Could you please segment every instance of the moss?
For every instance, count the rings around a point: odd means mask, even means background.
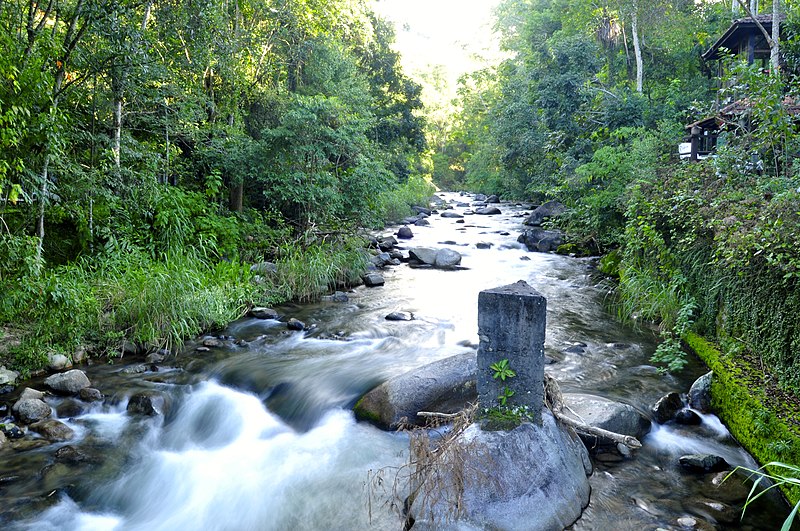
[[[369,408],[365,403],[367,396],[365,395],[357,401],[353,408],[354,414],[358,420],[370,422],[379,425],[384,425],[383,419],[381,417],[379,412]]]
[[[776,461],[791,464],[800,464],[800,434],[796,428],[786,420],[785,412],[776,411],[769,406],[764,388],[757,383],[764,381],[763,372],[740,357],[726,356],[712,344],[697,334],[689,333],[684,338],[687,344],[708,366],[713,371],[712,386],[712,407],[736,439],[761,464]],[[800,488],[794,487],[782,489],[792,505],[800,501]]]
[[[622,256],[619,250],[615,249],[604,255],[599,261],[598,268],[604,274],[614,278],[619,278],[620,274],[620,264]]]

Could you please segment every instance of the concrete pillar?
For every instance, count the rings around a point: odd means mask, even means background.
[[[526,406],[530,409],[531,417],[540,423],[543,404],[544,346],[546,315],[546,299],[523,280],[516,283],[480,292],[478,302],[478,323],[480,343],[477,356],[478,366],[477,388],[480,411],[501,405],[499,398],[506,386],[515,393],[507,401],[507,406]],[[503,381],[493,378],[494,371],[489,367],[504,360],[508,359],[508,365],[517,375]]]

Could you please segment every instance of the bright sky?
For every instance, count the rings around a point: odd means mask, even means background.
[[[373,5],[376,12],[394,23],[397,35],[395,48],[402,54],[405,72],[416,79],[418,71],[429,71],[434,65],[443,65],[446,69],[450,92],[455,93],[456,81],[461,74],[481,68],[484,63],[475,59],[476,55],[495,62],[499,54],[497,40],[492,37],[493,16],[492,11],[500,0],[374,0]]]

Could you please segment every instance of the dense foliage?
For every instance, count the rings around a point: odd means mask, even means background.
[[[25,1],[0,5],[0,250],[0,324],[21,326],[25,337],[16,364],[34,369],[50,349],[67,351],[89,339],[112,348],[124,337],[163,346],[237,316],[248,303],[315,296],[364,263],[352,251],[354,230],[407,214],[410,205],[431,193],[421,155],[425,147],[419,87],[401,72],[390,27],[374,15],[363,0],[212,0],[208,2],[101,0]],[[285,264],[280,281],[253,285],[246,265],[267,259]],[[305,273],[314,279],[292,278]]]

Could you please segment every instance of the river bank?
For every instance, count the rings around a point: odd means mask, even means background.
[[[516,240],[526,208],[502,203],[500,215],[465,215],[473,206],[457,207],[471,199],[447,194],[460,218],[432,215],[429,227],[414,227],[409,246],[447,248],[463,255],[460,269],[412,268],[405,264],[383,268],[384,286],[372,288],[362,286],[346,293],[346,298],[276,307],[280,320],[249,317],[234,322],[217,334],[188,342],[176,357],[149,364],[138,354],[82,368],[106,399],[92,404],[53,395],[45,398],[57,418],[76,432],[74,440],[21,451],[4,448],[6,471],[0,484],[6,504],[0,517],[13,528],[60,529],[165,529],[186,526],[225,530],[245,527],[315,529],[397,529],[401,518],[390,488],[369,507],[366,486],[371,472],[405,465],[409,436],[358,423],[350,410],[359,397],[383,381],[429,362],[474,351],[477,340],[477,295],[480,290],[525,280],[548,298],[545,354],[553,361],[546,369],[567,392],[583,392],[625,403],[646,415],[658,399],[672,391],[683,393],[706,368],[694,359],[684,373],[664,377],[648,362],[656,343],[652,334],[619,324],[602,304],[608,292],[597,280],[591,260],[528,252]],[[686,451],[722,454],[731,465],[755,465],[714,417],[704,415],[699,426],[658,425],[643,440],[643,449],[630,456],[595,454],[591,503],[573,529],[649,529],[678,526],[681,518],[693,518],[698,529],[737,527],[743,492],[727,493],[723,502],[718,497],[717,475],[686,472],[677,461]],[[139,392],[163,393],[170,405],[163,415],[145,416],[126,412],[131,398]],[[742,528],[760,529],[777,524],[783,506],[750,507]],[[65,462],[57,453],[70,446],[84,457]],[[413,320],[391,321],[385,317],[394,312],[409,312]],[[289,330],[290,317],[307,324],[305,331]],[[42,386],[41,377],[24,383],[36,389]]]

